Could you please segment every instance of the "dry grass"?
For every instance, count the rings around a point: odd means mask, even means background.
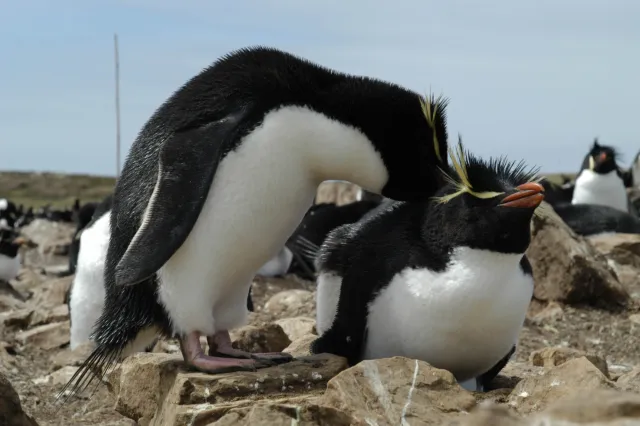
[[[22,204],[26,207],[40,207],[46,204],[50,204],[55,207],[70,207],[76,198],[80,199],[82,203],[92,201],[100,201],[113,190],[116,178],[87,175],[74,175],[44,172],[40,173],[26,172],[0,172],[0,197],[9,199],[18,205]]]

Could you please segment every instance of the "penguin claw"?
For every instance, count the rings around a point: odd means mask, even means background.
[[[270,365],[253,360],[245,359],[235,359],[215,357],[211,357],[204,354],[189,361],[186,361],[188,366],[191,368],[204,373],[215,374],[226,373],[240,371],[255,371],[260,368],[270,367]]]
[[[212,336],[208,336],[207,341],[209,346],[208,355],[213,357],[224,358],[249,359],[261,363],[267,364],[271,366],[286,363],[293,360],[293,356],[289,354],[277,352],[259,353],[252,353],[233,348],[229,334],[225,331],[221,331]]]
[[[274,364],[272,365],[277,365],[287,363],[294,359],[292,355],[287,353],[272,352],[270,353],[259,353],[251,354],[251,358],[260,362],[269,362]]]

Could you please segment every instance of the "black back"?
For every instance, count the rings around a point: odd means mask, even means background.
[[[554,206],[554,210],[567,224],[573,231],[580,235],[585,236],[608,232],[617,233],[629,233],[640,234],[640,218],[608,206],[587,204],[578,204],[574,205],[566,203]]]

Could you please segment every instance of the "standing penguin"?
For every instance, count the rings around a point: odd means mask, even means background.
[[[316,259],[319,270],[317,300],[317,329],[320,336],[311,346],[313,353],[330,353],[346,357],[351,366],[365,359],[401,356],[423,360],[438,368],[449,370],[464,387],[481,390],[498,374],[513,353],[533,292],[532,270],[525,253],[530,241],[530,222],[535,210],[544,199],[543,188],[523,165],[510,163],[502,159],[485,162],[463,151],[459,144],[458,154],[452,158],[456,173],[450,175],[450,182],[438,192],[434,200],[419,202],[393,202],[384,204],[357,223],[336,228],[327,238]]]
[[[311,204],[320,182],[331,179],[347,180],[369,190],[399,200],[420,200],[433,195],[442,183],[438,168],[441,153],[446,153],[445,100],[428,98],[388,82],[340,73],[271,47],[242,48],[221,58],[185,84],[160,106],[142,129],[133,144],[116,185],[111,216],[111,234],[105,266],[105,307],[92,335],[97,347],[66,386],[73,394],[92,380],[91,371],[104,371],[119,359],[146,346],[157,335],[177,336],[186,365],[210,373],[242,369],[254,369],[293,359],[289,354],[252,354],[232,348],[228,331],[247,322],[246,298],[255,272],[282,248]],[[204,353],[198,337],[206,335],[210,351]]]
[[[613,147],[600,145],[596,137],[589,152],[585,157],[580,171],[576,179],[571,204],[590,204],[605,205],[626,212],[630,212],[631,206],[629,201],[620,169],[616,162],[617,153]]]
[[[0,281],[8,282],[17,276],[21,265],[19,250],[21,246],[26,244],[27,240],[19,235],[18,230],[7,228],[0,228]],[[19,299],[23,299],[21,295]]]
[[[70,346],[73,350],[79,345],[89,340],[93,326],[103,311],[105,294],[104,285],[104,268],[110,233],[110,213],[112,205],[112,195],[109,195],[97,206],[89,223],[82,229],[78,231],[74,237],[78,244],[77,263],[75,270],[75,275],[69,292],[70,332]]]

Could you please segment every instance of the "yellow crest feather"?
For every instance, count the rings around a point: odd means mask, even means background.
[[[434,149],[437,158],[442,164],[442,156],[440,152],[440,148],[439,143],[437,136],[435,123],[436,115],[438,111],[438,107],[443,104],[446,100],[441,94],[436,98],[433,94],[429,94],[431,95],[425,96],[425,99],[420,98],[420,102],[422,111],[426,119],[429,126],[432,130]]]
[[[441,169],[441,171],[444,175],[446,180],[458,189],[453,193],[440,197],[434,197],[440,203],[445,203],[458,196],[466,192],[477,198],[484,199],[493,198],[505,193],[503,192],[493,192],[495,191],[478,192],[474,191],[468,176],[466,165],[466,159],[461,139],[459,135],[457,147],[455,151],[449,148],[449,155],[458,179],[456,180]]]

